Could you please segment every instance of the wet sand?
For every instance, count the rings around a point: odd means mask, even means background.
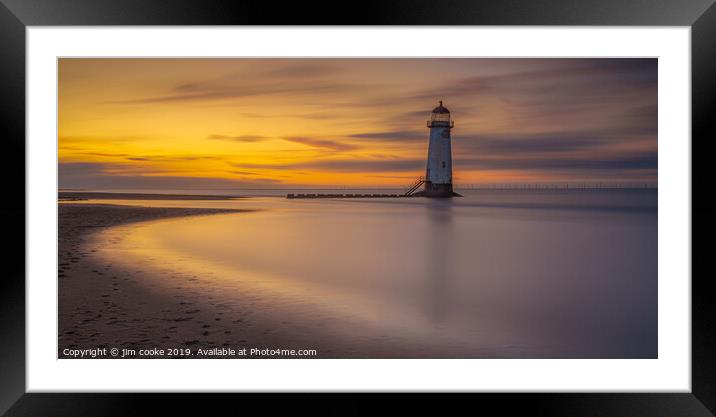
[[[235,210],[184,208],[156,208],[123,206],[99,204],[87,205],[76,205],[64,203],[58,206],[59,245],[58,250],[58,302],[58,358],[72,357],[62,353],[67,349],[157,347],[157,342],[173,339],[175,346],[190,344],[198,338],[191,338],[193,332],[199,336],[209,336],[210,322],[216,321],[215,317],[201,317],[194,322],[201,330],[190,332],[184,321],[195,320],[190,314],[195,303],[166,297],[151,291],[144,282],[140,283],[141,277],[109,264],[103,264],[93,255],[97,250],[90,247],[88,240],[95,232],[114,226],[130,223],[174,217],[207,215],[231,212]]]
[[[61,203],[59,207],[58,358],[73,358],[72,350],[103,349],[98,358],[116,358],[108,352],[113,348],[119,349],[119,359],[123,349],[133,349],[136,353],[130,358],[184,358],[181,353],[171,349],[191,349],[191,358],[251,358],[250,349],[316,349],[315,358],[422,357],[453,356],[448,350],[416,346],[384,333],[358,343],[350,336],[352,325],[344,321],[337,322],[312,312],[311,319],[305,320],[279,299],[272,299],[196,276],[186,276],[171,270],[157,271],[149,261],[130,266],[117,264],[102,258],[98,253],[112,249],[113,241],[97,241],[98,234],[114,226],[176,217],[199,216],[233,213],[244,215],[241,210],[140,207],[99,204],[83,204]],[[229,356],[220,351],[213,355],[196,356],[198,349],[210,350],[215,348],[247,349],[247,356],[236,354]],[[163,354],[138,356],[139,349],[164,349]],[[273,358],[291,357],[264,353],[252,357]]]

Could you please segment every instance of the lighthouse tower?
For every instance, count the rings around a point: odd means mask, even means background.
[[[453,192],[452,179],[451,132],[455,122],[451,120],[450,111],[440,101],[439,106],[433,109],[427,122],[427,126],[429,129],[429,141],[427,165],[425,179],[424,191],[423,195],[427,197],[451,197],[460,195]]]

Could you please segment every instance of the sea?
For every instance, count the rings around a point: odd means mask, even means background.
[[[163,267],[207,275],[217,283],[230,281],[260,295],[260,303],[286,309],[293,319],[319,324],[325,321],[345,330],[340,337],[380,344],[382,339],[432,352],[444,352],[443,357],[572,358],[657,358],[658,218],[657,189],[484,189],[456,190],[464,196],[450,199],[409,198],[333,199],[286,199],[286,193],[335,192],[372,192],[372,190],[255,190],[219,192],[247,198],[220,200],[101,200],[105,203],[171,207],[205,207],[250,209],[254,211],[160,220],[127,226],[116,238],[125,250],[127,264],[142,259],[164,260]]]

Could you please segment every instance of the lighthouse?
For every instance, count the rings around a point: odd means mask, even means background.
[[[427,126],[429,129],[429,138],[427,163],[423,195],[427,197],[446,197],[461,196],[453,192],[452,177],[451,136],[451,130],[454,124],[449,111],[440,100],[439,106],[433,109],[427,122]]]
[[[454,126],[454,122],[448,109],[443,106],[443,102],[439,101],[438,107],[434,108],[430,114],[427,124],[429,129],[428,142],[428,154],[426,172],[425,176],[415,179],[405,190],[404,194],[288,194],[287,198],[291,199],[300,198],[379,198],[402,197],[423,197],[438,198],[461,197],[463,196],[453,191],[452,175],[451,130]],[[422,185],[423,190],[418,191]]]

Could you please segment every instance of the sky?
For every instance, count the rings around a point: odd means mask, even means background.
[[[376,59],[129,59],[61,58],[58,64],[58,147],[60,188],[101,190],[154,189],[210,190],[215,189],[326,187],[404,187],[425,172],[428,138],[426,122],[430,111],[442,100],[456,122],[452,133],[454,186],[526,183],[657,183],[657,59],[547,59],[422,58]]]

